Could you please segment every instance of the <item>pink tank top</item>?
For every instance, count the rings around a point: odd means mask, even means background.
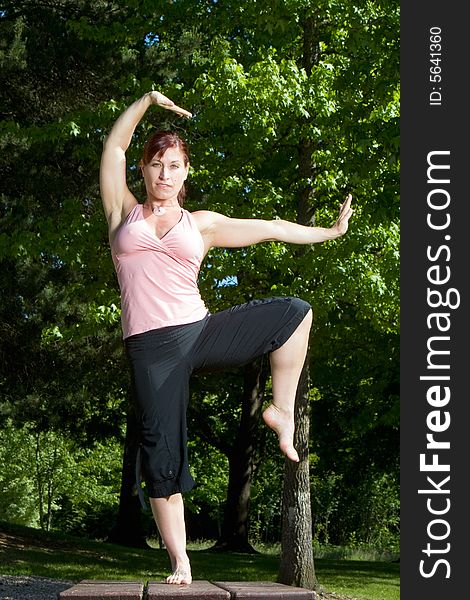
[[[131,211],[117,232],[111,247],[112,256],[118,279],[121,292],[121,318],[124,338],[153,329],[196,322],[204,318],[208,312],[202,299],[197,284],[198,273],[204,254],[204,246],[202,237],[190,213],[183,209],[180,221],[162,238],[158,238],[143,216],[142,204],[137,204]]]

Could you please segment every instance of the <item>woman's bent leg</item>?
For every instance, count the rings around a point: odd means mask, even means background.
[[[156,523],[170,558],[173,572],[166,580],[168,584],[190,584],[192,580],[190,563],[186,550],[186,531],[184,515],[184,507],[182,495],[178,493],[165,498],[150,498],[150,502]]]
[[[307,353],[310,329],[312,322],[312,313],[310,309],[298,327],[287,341],[279,348],[270,354],[273,395],[273,402],[263,413],[263,418],[266,424],[278,434],[280,450],[291,460],[298,462],[299,458],[293,444],[295,426],[294,421],[294,407],[298,383]]]
[[[309,304],[297,298],[289,297],[275,297],[267,299],[254,300],[210,316],[204,329],[195,347],[193,367],[195,371],[216,370],[227,367],[243,365],[264,354],[269,354],[270,358],[273,389],[273,402],[263,413],[264,422],[277,433],[281,450],[293,461],[299,461],[298,455],[293,445],[294,427],[294,409],[297,387],[306,356],[312,319],[312,312]]]

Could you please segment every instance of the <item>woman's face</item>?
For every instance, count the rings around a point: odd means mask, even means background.
[[[144,178],[146,188],[149,199],[170,201],[174,199],[176,204],[178,194],[188,175],[189,165],[185,165],[185,158],[183,153],[176,147],[170,147],[164,153],[158,157],[154,156],[150,162],[142,166],[142,171]]]

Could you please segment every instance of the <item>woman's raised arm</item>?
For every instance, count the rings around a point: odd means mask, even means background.
[[[100,185],[103,207],[108,223],[110,234],[116,229],[137,201],[126,185],[126,162],[125,153],[129,146],[135,129],[147,110],[153,103],[165,108],[174,111],[182,116],[191,117],[191,113],[175,105],[173,101],[157,91],[151,91],[132,103],[119,117],[114,124],[104,143],[100,169]]]

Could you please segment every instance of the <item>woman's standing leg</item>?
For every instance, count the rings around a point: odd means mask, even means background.
[[[186,550],[186,532],[184,514],[184,507],[182,495],[178,493],[165,498],[150,498],[150,502],[155,520],[171,561],[173,573],[165,580],[170,584],[190,584],[192,580],[190,563]]]
[[[310,309],[298,327],[287,341],[279,348],[270,354],[273,395],[273,401],[263,413],[263,418],[266,424],[278,434],[280,450],[290,459],[297,462],[299,458],[293,444],[295,426],[294,421],[294,409],[297,387],[308,349],[309,335],[312,323],[312,313]]]
[[[132,337],[126,344],[132,367],[135,406],[140,432],[142,471],[154,518],[169,555],[173,572],[166,580],[172,584],[191,584],[191,569],[186,549],[186,532],[182,494],[192,489],[194,482],[189,470],[187,450],[187,433],[186,412],[189,395],[189,369],[187,358],[203,327],[203,323],[198,323],[154,330]]]

